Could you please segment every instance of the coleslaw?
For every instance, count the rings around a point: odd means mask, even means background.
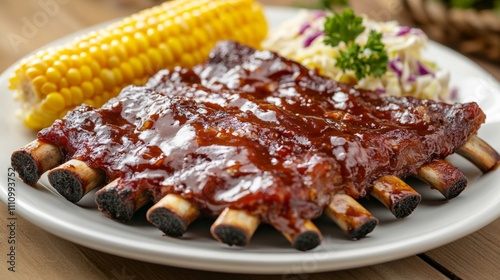
[[[316,69],[321,74],[340,82],[354,84],[359,88],[378,92],[382,95],[403,96],[413,96],[424,99],[431,99],[443,101],[452,101],[455,97],[449,86],[450,75],[448,71],[440,68],[433,62],[423,58],[422,53],[428,42],[428,36],[420,29],[401,26],[396,21],[379,22],[363,17],[363,24],[366,28],[364,32],[356,38],[356,42],[361,45],[365,44],[370,30],[374,30],[382,34],[382,39],[389,57],[386,73],[378,78],[371,76],[366,77],[358,81],[351,70],[343,71],[335,66],[339,50],[346,47],[344,43],[334,47],[323,44],[324,34],[323,30],[324,22],[329,12],[304,10],[295,17],[285,22],[276,29],[272,30],[262,44],[262,48],[274,51],[285,57],[299,62],[311,69]]]

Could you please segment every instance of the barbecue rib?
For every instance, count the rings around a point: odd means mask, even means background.
[[[95,194],[99,209],[109,217],[123,221],[129,220],[137,209],[152,201],[156,204],[147,213],[148,220],[168,235],[180,236],[200,213],[219,217],[212,227],[213,236],[226,244],[245,245],[261,221],[271,224],[288,238],[295,248],[306,251],[320,244],[321,234],[311,221],[325,211],[348,235],[355,239],[363,237],[375,227],[378,220],[354,200],[371,194],[386,205],[398,217],[408,216],[421,199],[418,193],[398,178],[417,175],[450,199],[459,194],[467,184],[466,178],[459,170],[442,160],[460,147],[459,151],[486,172],[497,167],[500,157],[492,148],[474,136],[486,117],[475,103],[453,105],[408,97],[381,97],[372,92],[358,90],[317,75],[299,64],[267,51],[260,51],[232,42],[221,42],[213,49],[207,62],[192,69],[178,69],[160,72],[143,87],[130,86],[99,109],[83,105],[38,134],[38,140],[13,154],[11,163],[24,181],[35,184],[41,174],[50,169],[49,182],[70,201],[77,201],[94,187],[108,183]],[[49,162],[39,159],[48,153]]]

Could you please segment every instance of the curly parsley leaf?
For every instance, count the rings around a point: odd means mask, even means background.
[[[335,65],[344,71],[351,70],[355,73],[357,79],[359,80],[370,75],[377,77],[382,76],[387,70],[387,66],[389,59],[382,40],[382,34],[372,30],[369,33],[366,43],[362,46],[355,42],[355,39],[366,29],[362,24],[363,19],[354,15],[353,10],[347,9],[340,14],[336,13],[326,19],[324,28],[325,34],[325,38],[324,43],[331,46],[336,47],[342,42],[346,43],[346,48],[339,51],[339,55]]]
[[[326,18],[324,26],[325,38],[324,42],[329,45],[335,47],[341,42],[346,42],[352,41],[360,35],[366,28],[362,25],[362,17],[357,17],[351,9],[345,9],[341,14],[335,13],[330,17]]]

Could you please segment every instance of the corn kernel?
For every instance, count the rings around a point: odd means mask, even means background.
[[[66,106],[64,98],[61,94],[57,92],[53,92],[53,93],[48,94],[45,99],[44,102],[50,109],[56,112],[60,112]]]
[[[181,65],[183,67],[190,67],[196,65],[194,57],[190,54],[186,53],[181,56],[180,66]]]
[[[66,77],[70,85],[78,85],[81,83],[82,79],[82,78],[81,74],[79,70],[75,68],[70,68],[67,73]]]
[[[53,67],[55,69],[59,71],[59,73],[66,73],[68,69],[68,67],[64,64],[65,63],[59,60],[58,60],[54,62]]]
[[[121,60],[125,60],[128,56],[126,48],[119,40],[113,40],[111,43],[111,48],[113,53]]]
[[[137,21],[135,25],[135,30],[140,31],[142,31],[146,29],[147,28],[147,24],[145,22],[141,21]]]
[[[78,105],[82,103],[83,101],[83,94],[82,90],[78,87],[77,86],[73,86],[70,88],[72,99],[72,105]]]
[[[49,120],[54,120],[57,114],[58,113],[54,111],[47,108],[41,108],[43,107],[43,103],[39,103],[35,108],[33,111],[34,114],[45,121],[48,119]]]
[[[147,54],[143,53],[139,55],[139,58],[141,62],[144,67],[144,69],[146,72],[146,73],[148,76],[154,74],[155,71],[154,70],[153,65],[150,59]]]
[[[197,27],[192,32],[192,36],[195,41],[196,41],[196,45],[202,45],[206,44],[209,40],[209,39],[206,32],[202,31],[202,29]]]
[[[152,45],[153,47],[158,45],[161,39],[159,32],[155,29],[157,28],[150,28],[146,31],[146,35],[148,36],[150,43],[151,47]]]
[[[72,65],[72,61],[69,55],[64,54],[59,57],[59,61],[63,63],[68,67],[71,67]]]
[[[82,83],[81,87],[84,98],[85,99],[91,98],[94,94],[94,87],[92,82],[86,81]]]
[[[129,82],[133,80],[134,76],[134,73],[130,63],[126,62],[122,62],[120,65],[120,69],[123,75],[123,78],[125,82]]]
[[[137,54],[138,50],[138,47],[134,40],[131,40],[130,37],[126,36],[123,36],[121,40],[122,44],[125,46],[127,53],[129,56],[133,56]]]
[[[108,100],[112,98],[113,97],[114,97],[112,93],[113,92],[108,91],[104,91],[102,94],[102,96],[104,100]]]
[[[73,55],[71,55],[70,58],[72,62],[72,66],[78,68],[82,65],[82,61],[80,56],[75,54]]]
[[[147,78],[137,78],[133,80],[132,84],[137,85],[141,85],[145,84],[145,83],[147,80]]]
[[[112,69],[113,74],[116,86],[117,85],[121,85],[123,82],[123,76],[120,70],[121,69],[116,67]]]
[[[164,67],[164,64],[162,56],[158,49],[154,48],[150,48],[147,53],[149,57],[153,68],[156,72]]]
[[[19,77],[13,73],[9,78],[9,89],[14,90],[18,87],[19,79]]]
[[[134,72],[134,77],[143,77],[144,75],[144,67],[142,63],[138,58],[134,57],[131,57],[129,61],[130,65],[131,65]]]
[[[39,89],[40,88],[47,82],[47,78],[44,76],[38,76],[33,79],[32,83],[34,87]]]
[[[122,90],[121,87],[116,87],[112,90],[111,95],[112,93],[112,97],[116,97],[121,91]]]
[[[51,67],[49,66],[51,65],[56,61],[56,57],[55,59],[54,54],[48,54],[44,55],[41,59],[47,64],[47,67]]]
[[[112,68],[113,67],[117,67],[120,63],[120,59],[116,56],[114,55],[110,57],[108,61],[107,66]]]
[[[93,79],[92,82],[94,90],[94,94],[101,94],[103,92],[104,88],[104,86],[101,80],[99,80],[101,79],[96,77],[96,78]]]
[[[48,80],[49,81],[55,83],[59,82],[62,76],[60,72],[56,69],[52,67],[49,67],[45,73]]]
[[[94,76],[101,71],[101,67],[97,61],[91,58],[88,62],[88,66],[89,66],[93,75]]]
[[[80,67],[80,72],[82,81],[88,81],[92,79],[92,72],[91,68],[87,65],[82,65],[84,66]]]
[[[64,77],[60,79],[58,85],[59,88],[64,88],[69,87],[69,83],[67,79]]]
[[[167,44],[172,52],[173,56],[175,59],[175,61],[179,61],[181,56],[183,53],[183,49],[181,43],[178,38],[172,37],[168,39],[166,44]]]
[[[114,75],[112,71],[108,69],[102,69],[101,73],[100,74],[100,79],[102,80],[104,89],[107,90],[112,89],[115,85],[115,80]]]
[[[49,82],[46,82],[41,88],[41,92],[46,95],[52,92],[54,92],[58,90],[57,86],[53,83]]]
[[[102,106],[103,103],[104,105],[103,98],[99,95],[95,95],[93,101],[96,107],[98,107]]]
[[[83,103],[93,107],[97,107],[93,100],[89,99],[85,99],[83,102]]]
[[[192,16],[193,15],[189,12],[184,12],[180,17],[186,29],[186,31],[189,31],[193,29],[196,25],[196,17]]]
[[[97,47],[96,46],[92,46],[89,50],[90,53],[93,58],[101,65],[105,65],[107,59],[103,51]]]
[[[162,44],[159,44],[158,48],[162,56],[162,58],[164,65],[165,66],[173,64],[174,60],[173,54],[172,53],[170,49],[165,43],[160,43]]]
[[[145,37],[143,33],[139,32],[138,32],[134,34],[134,38],[138,46],[138,50],[142,52],[146,51],[148,49],[149,45],[147,38]]]
[[[44,73],[48,67],[47,63],[38,58],[35,59],[29,63],[28,62],[28,67],[32,67],[37,69],[41,72]]]
[[[34,113],[30,112],[32,113],[27,114],[26,118],[24,120],[24,125],[29,128],[36,129],[40,127],[42,127],[41,118],[37,117]]]
[[[83,41],[78,44],[78,49],[82,51],[82,52],[86,52],[88,50],[90,46],[88,42]]]
[[[30,79],[33,79],[37,77],[38,76],[44,74],[40,70],[34,67],[30,67],[25,71],[25,75]]]
[[[176,36],[182,33],[182,29],[180,25],[174,22],[174,21],[170,19],[168,20],[167,20],[163,23],[164,27],[164,32],[163,36],[164,38],[168,38],[168,36]]]
[[[74,104],[72,94],[70,90],[71,89],[65,88],[61,88],[59,92],[64,99],[66,105],[70,106]]]

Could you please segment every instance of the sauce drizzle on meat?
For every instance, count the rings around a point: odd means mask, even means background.
[[[98,109],[83,105],[49,127],[39,132],[38,139],[58,145],[66,159],[77,158],[92,167],[103,169],[109,181],[120,177],[126,188],[147,190],[155,202],[168,193],[178,194],[190,201],[207,214],[216,215],[227,207],[247,210],[285,232],[293,231],[306,220],[319,216],[334,194],[345,193],[355,198],[363,197],[371,193],[371,182],[385,175],[403,177],[416,174],[419,167],[436,159],[446,157],[477,131],[485,116],[475,103],[453,105],[408,97],[380,97],[376,93],[358,90],[322,77],[300,65],[268,51],[260,51],[232,42],[221,42],[215,47],[206,63],[191,69],[178,69],[160,72],[143,87],[131,86],[124,89],[119,95]]]

